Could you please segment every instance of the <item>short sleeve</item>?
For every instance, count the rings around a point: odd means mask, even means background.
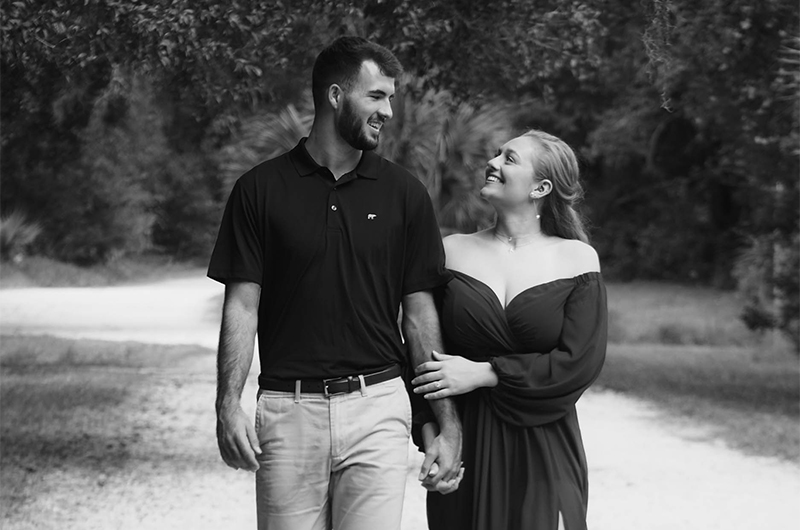
[[[607,307],[606,290],[601,278],[597,276],[591,279],[583,281],[570,293],[565,304],[563,325],[559,340],[558,348],[548,352],[517,353],[495,357],[490,360],[500,383],[486,394],[495,413],[504,421],[522,427],[538,426],[558,420],[570,411],[582,394],[598,377],[605,358],[607,342]]]
[[[413,181],[410,186],[406,207],[407,211],[407,219],[402,294],[405,295],[419,291],[432,289],[444,284],[451,278],[451,274],[445,267],[445,256],[441,235],[431,201],[426,189],[422,183],[412,177]]]
[[[261,284],[263,276],[263,248],[266,243],[263,237],[262,218],[259,212],[254,174],[251,172],[244,175],[236,182],[226,205],[214,249],[212,253],[208,270],[209,277],[222,283],[233,281],[247,281]]]

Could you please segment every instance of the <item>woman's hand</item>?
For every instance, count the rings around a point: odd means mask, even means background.
[[[460,356],[453,356],[433,351],[433,360],[420,364],[415,371],[417,376],[411,382],[414,387],[414,393],[423,394],[425,399],[439,399],[467,393],[477,388],[485,386],[489,387],[497,385],[497,377],[489,362],[475,362]]]
[[[437,463],[433,462],[427,474],[420,474],[421,485],[427,490],[433,492],[437,492],[444,495],[451,493],[457,490],[464,475],[464,467],[461,465],[458,475],[450,481],[438,480],[437,482],[434,477],[439,471]],[[436,438],[439,434],[439,429],[436,423],[430,422],[423,425],[422,430],[423,444],[426,451],[433,446]],[[425,467],[423,463],[423,472]]]

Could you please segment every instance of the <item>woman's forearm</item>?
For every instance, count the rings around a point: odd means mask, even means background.
[[[492,366],[489,362],[478,362],[476,365],[476,377],[479,387],[487,387],[491,388],[497,386],[499,381],[498,377]]]

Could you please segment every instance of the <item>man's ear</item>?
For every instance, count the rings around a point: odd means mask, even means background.
[[[343,97],[343,92],[341,88],[338,84],[332,84],[328,89],[327,95],[329,103],[333,109],[338,109],[340,102]]]

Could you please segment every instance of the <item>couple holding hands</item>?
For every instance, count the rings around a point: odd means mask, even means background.
[[[408,469],[408,436],[426,453],[419,478],[428,492],[428,527],[435,530],[586,529],[587,469],[575,404],[599,374],[605,356],[607,320],[606,295],[597,257],[574,206],[582,194],[576,157],[567,144],[551,135],[534,129],[505,143],[487,163],[481,196],[496,209],[496,225],[473,234],[441,237],[431,202],[423,185],[411,173],[375,154],[383,124],[392,117],[391,103],[402,67],[389,50],[359,37],[340,37],[317,56],[312,76],[315,117],[311,132],[294,149],[245,173],[236,183],[228,200],[207,274],[226,285],[218,356],[217,437],[222,457],[231,468],[255,470],[258,525],[260,529],[375,530],[399,528]],[[240,398],[252,361],[257,337],[261,370],[255,423],[243,411]]]

